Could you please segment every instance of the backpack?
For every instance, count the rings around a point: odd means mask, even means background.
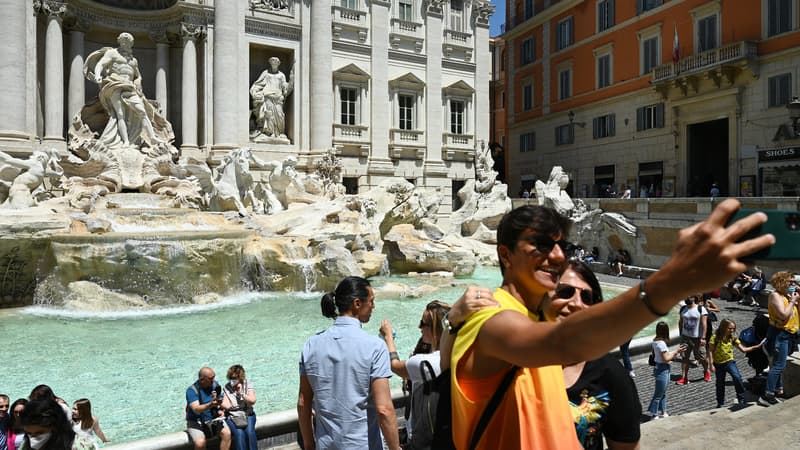
[[[451,368],[441,373],[433,382],[431,388],[436,390],[439,396],[435,414],[436,419],[430,448],[438,450],[456,450],[452,437],[452,415],[451,392]],[[471,450],[475,449],[491,419],[503,398],[505,393],[512,384],[517,373],[520,368],[514,365],[504,377],[481,415],[468,447]],[[415,427],[412,439],[417,432]]]
[[[648,358],[648,365],[652,366],[656,366],[655,358],[655,354],[654,349],[651,348],[651,352]]]

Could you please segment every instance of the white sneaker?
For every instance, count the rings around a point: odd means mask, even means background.
[[[660,417],[661,419],[669,417],[669,414],[667,412],[663,412],[663,413],[659,415],[659,419]]]
[[[632,369],[629,373],[629,377],[631,378],[635,378],[636,376],[635,372]]]

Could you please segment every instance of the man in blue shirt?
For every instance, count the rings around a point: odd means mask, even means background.
[[[224,450],[229,450],[231,443],[231,433],[225,424],[223,412],[220,408],[223,398],[220,394],[222,388],[215,380],[215,373],[210,367],[202,367],[198,374],[198,380],[186,389],[186,408],[187,430],[196,450],[204,450],[206,446],[206,439],[218,435],[220,439],[219,449]]]

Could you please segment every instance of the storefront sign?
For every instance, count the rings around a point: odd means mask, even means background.
[[[796,159],[800,159],[800,147],[793,147],[789,148],[780,148],[761,150],[758,151],[758,162],[763,162]]]

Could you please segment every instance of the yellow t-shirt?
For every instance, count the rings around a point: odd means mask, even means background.
[[[583,449],[577,439],[564,383],[561,366],[546,366],[535,368],[521,368],[512,385],[492,417],[478,445],[477,449],[530,450],[572,449],[577,450]],[[483,324],[497,313],[506,310],[513,310],[525,315],[532,321],[537,321],[537,317],[505,290],[498,288],[494,293],[494,297],[500,304],[501,308],[488,308],[475,313],[464,325],[455,340],[451,360],[452,376],[451,381],[453,437],[456,448],[466,449],[479,419],[488,402],[506,373],[506,369],[483,379],[471,378],[455,369],[473,344]]]
[[[793,334],[797,333],[800,328],[800,320],[798,317],[797,308],[792,308],[792,312],[790,317],[784,321],[778,320],[772,304],[768,304],[769,320],[770,325]],[[784,306],[789,304],[789,299],[785,296],[781,295],[781,297],[784,302]]]
[[[717,342],[717,337],[716,333],[712,333],[709,343],[710,346],[714,345],[713,360],[713,364],[722,364],[734,360],[734,353],[733,346],[740,343],[739,339],[734,337],[730,340],[721,340]]]

